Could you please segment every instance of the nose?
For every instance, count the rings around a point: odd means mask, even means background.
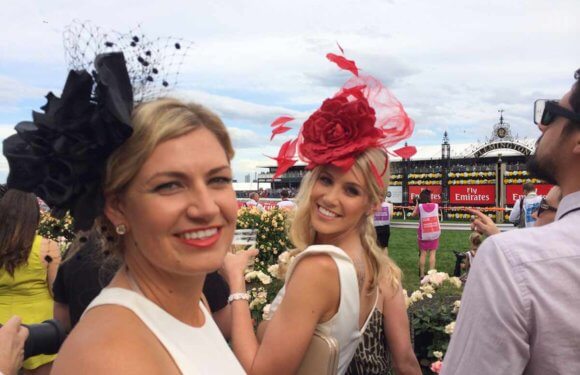
[[[189,196],[189,200],[187,208],[187,216],[191,219],[205,222],[209,222],[219,214],[219,207],[210,189],[204,183],[204,185],[192,190]]]
[[[538,215],[537,211],[534,211],[531,215],[534,220],[537,220],[538,219]]]
[[[337,184],[333,184],[332,186],[327,187],[327,189],[322,197],[322,201],[325,206],[327,206],[332,207],[336,205],[340,191],[339,186],[338,188]]]

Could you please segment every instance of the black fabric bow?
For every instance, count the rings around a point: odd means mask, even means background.
[[[47,104],[41,108],[44,113],[33,112],[33,122],[21,122],[15,126],[17,133],[4,140],[3,152],[8,161],[10,170],[7,182],[8,187],[34,193],[41,198],[50,206],[55,217],[62,217],[68,210],[74,219],[75,229],[87,230],[91,227],[94,220],[102,211],[103,205],[102,185],[107,158],[132,134],[131,115],[133,107],[133,93],[123,54],[116,52],[98,55],[94,61],[95,71],[92,76],[86,70],[70,71],[60,99],[51,92],[46,96]]]

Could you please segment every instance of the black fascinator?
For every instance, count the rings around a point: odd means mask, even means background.
[[[163,91],[174,85],[178,74],[176,65],[181,65],[190,43],[172,38],[159,38],[149,41],[139,30],[133,30],[128,33],[106,32],[88,22],[75,21],[66,28],[64,35],[66,58],[71,69],[60,98],[50,92],[46,97],[48,102],[41,108],[43,112],[33,112],[32,122],[21,122],[16,125],[16,133],[3,141],[3,152],[8,161],[10,169],[7,182],[8,187],[34,193],[50,205],[53,217],[62,218],[68,210],[73,218],[76,230],[90,230],[95,218],[102,213],[104,202],[102,186],[107,158],[132,135],[131,115],[135,103],[162,96]]]
[[[51,93],[47,95],[47,104],[42,107],[43,113],[33,112],[33,122],[21,122],[16,125],[16,133],[3,141],[3,152],[8,161],[10,170],[7,182],[8,187],[34,193],[45,201],[52,209],[53,216],[62,217],[68,210],[75,221],[75,229],[89,230],[95,217],[101,212],[103,205],[101,190],[105,164],[109,155],[132,134],[131,115],[133,107],[133,93],[123,54],[116,52],[97,56],[94,63],[95,71],[92,76],[86,70],[70,71],[60,98]]]

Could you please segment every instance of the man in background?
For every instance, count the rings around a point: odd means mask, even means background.
[[[524,196],[520,197],[515,203],[510,214],[509,221],[521,228],[528,227],[532,227],[536,221],[532,215],[539,208],[542,197],[537,195],[535,187],[531,182],[526,182],[523,187]]]
[[[249,196],[250,199],[246,202],[245,201],[245,206],[248,207],[253,207],[257,208],[261,213],[265,210],[262,204],[259,203],[260,197],[260,195],[256,192],[251,192]]]
[[[289,194],[288,190],[284,189],[280,192],[281,197],[281,201],[277,203],[277,207],[281,209],[292,210],[296,207],[295,203],[289,199],[290,194]]]
[[[443,361],[442,375],[458,374],[484,375],[491,374],[580,374],[580,326],[577,320],[580,302],[576,287],[580,284],[580,193],[580,69],[575,74],[576,84],[559,100],[536,100],[534,120],[542,134],[538,140],[535,153],[528,160],[528,169],[533,176],[560,186],[563,197],[556,212],[555,222],[543,226],[496,234],[486,239],[480,247],[461,300],[461,306],[448,349]]]

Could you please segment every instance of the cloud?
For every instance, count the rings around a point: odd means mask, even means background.
[[[41,88],[32,86],[13,78],[4,75],[0,75],[0,104],[1,102],[0,108],[10,108],[8,104],[12,105],[25,99],[34,98],[45,95],[48,90]]]
[[[276,118],[282,115],[290,115],[300,119],[306,117],[306,113],[285,107],[273,105],[264,105],[245,100],[223,95],[219,95],[197,90],[177,91],[176,96],[185,100],[190,100],[198,102],[217,112],[222,117],[235,120],[248,122],[255,126],[261,126],[265,133],[269,134],[270,130],[270,123]]]

